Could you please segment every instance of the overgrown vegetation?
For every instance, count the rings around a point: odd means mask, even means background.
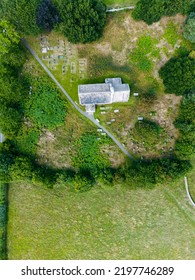
[[[174,47],[177,42],[180,38],[180,37],[178,33],[178,29],[176,25],[175,26],[174,22],[169,22],[171,23],[168,23],[166,31],[165,29],[164,37],[167,41],[170,44]]]
[[[150,36],[144,35],[138,39],[137,45],[136,47],[130,55],[130,59],[139,69],[140,70],[146,72],[150,72],[153,68],[152,58],[154,57],[158,57],[159,55],[160,50],[154,46],[156,45],[158,41]]]
[[[133,136],[135,140],[136,141],[144,143],[146,145],[144,146],[151,147],[158,144],[159,138],[161,136],[160,134],[162,130],[162,129],[156,122],[149,120],[146,119],[142,121],[137,121],[134,127],[133,132]]]
[[[40,80],[35,90],[32,90],[32,93],[28,99],[25,105],[25,110],[26,116],[30,118],[33,122],[34,125],[39,128],[46,128],[51,129],[55,127],[63,124],[64,122],[66,111],[64,101],[60,99],[58,91],[47,83],[47,81],[45,82],[40,82]]]

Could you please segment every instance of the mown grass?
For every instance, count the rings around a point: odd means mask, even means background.
[[[194,239],[195,221],[193,221],[193,210],[187,201],[183,181],[182,180],[171,186],[160,186],[152,190],[137,189],[129,190],[128,187],[116,186],[108,189],[96,188],[86,193],[70,193],[64,189],[50,190],[34,186],[26,185],[12,185],[10,189],[9,196],[8,249],[9,259],[194,259]]]

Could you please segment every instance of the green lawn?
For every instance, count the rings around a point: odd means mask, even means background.
[[[85,193],[71,193],[64,189],[49,190],[34,186],[26,185],[11,185],[9,193],[9,212],[8,235],[8,253],[9,259],[131,259],[194,259],[194,238],[195,224],[192,207],[188,203],[182,178],[178,183],[173,186],[163,186],[150,190],[137,189],[131,190],[127,188],[118,186],[108,189],[103,189],[97,188]]]

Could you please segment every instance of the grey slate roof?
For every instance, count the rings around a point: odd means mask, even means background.
[[[104,104],[111,103],[111,96],[110,91],[108,92],[96,92],[90,93],[92,92],[86,93],[80,93],[79,96],[80,103],[81,105],[92,104]]]
[[[122,84],[122,82],[121,78],[107,78],[106,80],[105,78],[105,83],[95,84],[91,84],[79,85],[78,87],[78,91],[79,101],[81,105],[94,104],[108,104],[112,103],[114,99],[113,98],[114,94],[119,94],[125,91],[130,92],[130,89],[128,84]]]
[[[101,84],[91,84],[83,85],[79,85],[79,93],[96,93],[100,92],[102,93],[106,92],[110,92],[110,85],[108,84],[103,83]]]

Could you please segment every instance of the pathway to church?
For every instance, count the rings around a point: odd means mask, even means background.
[[[135,160],[135,159],[125,148],[115,137],[113,134],[112,134],[105,128],[101,125],[100,125],[98,121],[97,121],[92,117],[82,110],[80,108],[73,100],[70,96],[56,79],[53,75],[33,50],[30,46],[25,39],[22,39],[23,42],[26,47],[38,62],[44,69],[50,77],[61,90],[65,95],[69,101],[75,108],[79,113],[88,119],[96,125],[97,127],[102,129],[116,144],[122,151],[125,155],[129,157],[130,159]]]

